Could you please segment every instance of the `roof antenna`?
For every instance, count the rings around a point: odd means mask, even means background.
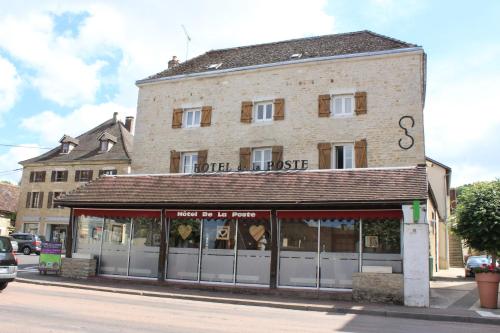
[[[184,25],[182,24],[181,26],[185,34],[186,38],[186,62],[188,59],[189,43],[191,40],[191,38],[188,33]]]

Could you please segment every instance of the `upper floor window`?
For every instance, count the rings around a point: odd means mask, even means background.
[[[182,163],[181,168],[181,172],[184,173],[194,173],[195,166],[198,162],[198,153],[196,152],[193,152],[189,153],[182,153],[181,158]]]
[[[106,175],[117,175],[117,170],[115,169],[101,169],[103,170],[99,170],[99,176]]]
[[[34,171],[30,172],[30,182],[45,182],[46,172],[44,171]]]
[[[75,173],[75,181],[78,182],[86,182],[92,180],[93,172],[92,170],[77,170]]]
[[[255,111],[254,118],[257,123],[258,122],[272,121],[273,119],[273,103],[272,101],[268,101],[266,102],[261,102],[255,103],[254,108],[254,113]]]
[[[272,162],[272,148],[257,148],[252,150],[252,169],[255,170],[269,170],[268,165],[269,167],[270,162]]]
[[[198,127],[200,127],[201,115],[201,109],[188,109],[183,112],[183,118],[184,116],[183,123],[185,128]]]
[[[54,200],[58,199],[61,194],[64,194],[64,192],[49,192],[47,204],[47,208],[53,209],[51,208],[57,208],[61,209],[64,208],[64,207],[57,205],[54,204]]]
[[[104,140],[100,142],[100,150],[101,152],[105,152],[108,151],[109,143],[109,141],[105,140]]]
[[[350,94],[345,94],[343,95],[333,95],[332,98],[332,106],[331,104],[332,111],[332,115],[335,116],[349,116],[353,115],[354,107],[354,95]]]
[[[353,144],[335,144],[334,147],[333,162],[332,164],[335,169],[348,169],[353,168],[354,164],[354,149]]]
[[[71,144],[69,143],[63,143],[61,149],[61,154],[66,154],[70,152]]]
[[[68,177],[68,171],[66,170],[63,171],[59,170],[54,170],[56,171],[52,171],[51,180],[53,182],[66,182]]]
[[[43,192],[29,192],[27,193],[26,208],[42,208],[43,196]]]

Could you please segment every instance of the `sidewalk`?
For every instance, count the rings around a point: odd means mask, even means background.
[[[458,278],[453,279],[444,277],[447,281],[438,280],[431,282],[431,308],[416,308],[393,305],[357,303],[353,302],[322,300],[288,297],[272,295],[246,295],[228,292],[187,289],[183,289],[173,286],[161,285],[153,281],[143,280],[129,280],[106,278],[99,277],[86,280],[75,280],[52,275],[42,275],[32,272],[20,272],[16,281],[20,283],[29,283],[43,285],[82,289],[142,296],[170,298],[241,305],[247,305],[322,312],[360,314],[377,316],[429,320],[500,325],[500,310],[475,311],[475,299],[473,307],[457,306],[463,303],[464,296],[473,295],[475,291],[475,282]]]

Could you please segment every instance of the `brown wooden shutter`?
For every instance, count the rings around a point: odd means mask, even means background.
[[[89,171],[89,181],[93,179],[93,170],[89,170],[88,173]]]
[[[52,208],[53,198],[53,192],[48,192],[48,195],[47,208]]]
[[[34,182],[34,176],[35,172],[33,171],[30,172],[30,177],[29,181],[30,183]]]
[[[180,157],[181,153],[174,150],[171,151],[170,162],[170,173],[179,173],[180,165]]]
[[[319,159],[319,164],[318,168],[321,169],[331,169],[331,164],[332,158],[331,153],[332,155],[332,144],[330,143],[319,143],[318,145]]]
[[[203,106],[202,109],[201,121],[200,126],[202,127],[206,127],[211,125],[211,121],[212,107],[210,106]]]
[[[27,192],[26,204],[26,208],[32,208],[30,207],[31,205],[31,192]]]
[[[199,173],[200,172],[202,171],[200,169],[203,164],[207,163],[208,150],[201,150],[199,151],[198,152],[197,161]]]
[[[68,171],[63,171],[63,176],[62,180],[63,179],[62,181],[66,182],[68,179]]]
[[[318,113],[319,117],[329,117],[330,115],[330,105],[331,95],[327,94],[324,95],[319,95],[318,98]]]
[[[355,144],[355,167],[358,168],[366,168],[367,166],[367,143],[366,139],[361,139],[363,140],[356,141]]]
[[[276,170],[277,168],[277,162],[279,161],[283,161],[283,146],[273,146],[272,149],[272,155],[273,169]]]
[[[43,208],[43,202],[44,192],[39,192],[39,195],[38,208]]]
[[[41,173],[42,175],[41,179],[42,177],[42,182],[45,182],[46,175],[46,171],[42,171]]]
[[[243,170],[250,170],[251,160],[251,148],[246,147],[244,148],[240,148],[240,168]]]
[[[76,170],[75,173],[75,182],[81,181],[80,180],[81,176],[79,175],[81,175],[81,171],[80,170]],[[50,194],[49,195],[50,197]]]
[[[284,120],[285,114],[285,108],[284,110],[285,101],[283,98],[279,98],[274,100],[274,120]]]
[[[51,182],[54,182],[55,180],[56,171],[52,171],[51,176]]]
[[[250,123],[252,122],[253,102],[249,101],[243,101],[241,107],[241,122],[244,123]]]
[[[182,126],[182,121],[183,109],[181,108],[177,108],[173,110],[172,128],[181,128]]]
[[[365,92],[356,92],[355,95],[355,113],[358,115],[367,113],[367,93]]]

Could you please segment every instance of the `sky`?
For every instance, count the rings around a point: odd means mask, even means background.
[[[500,177],[500,77],[500,1],[482,1],[480,6],[470,1],[385,0],[346,1],[328,0],[210,0],[188,0],[180,1],[160,0],[54,1],[0,0],[0,129],[0,179],[17,183],[21,175],[19,161],[36,156],[57,145],[63,134],[76,136],[112,117],[116,111],[121,119],[136,113],[137,93],[136,81],[163,70],[174,54],[182,61],[213,49],[367,29],[385,35],[422,46],[428,55],[426,104],[424,110],[426,155],[453,168],[452,186]],[[188,48],[182,25],[186,27],[191,39]]]

